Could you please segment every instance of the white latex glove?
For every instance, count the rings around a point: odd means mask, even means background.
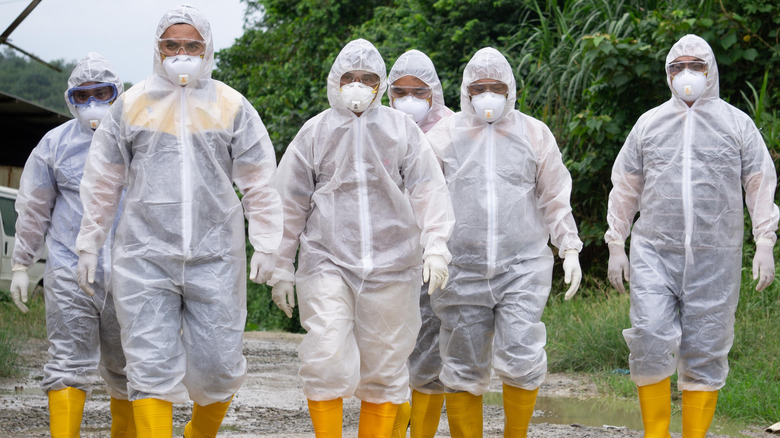
[[[755,290],[762,291],[773,282],[775,274],[774,260],[773,255],[773,246],[770,240],[768,244],[762,242],[760,238],[756,245],[756,251],[753,260],[752,272],[754,280],[759,280]]]
[[[423,283],[429,283],[428,294],[430,295],[437,289],[446,287],[447,282],[449,277],[447,263],[444,257],[440,255],[430,255],[424,260],[423,273]]]
[[[576,250],[566,250],[564,253],[563,269],[565,274],[564,278],[564,282],[571,285],[565,294],[565,300],[570,300],[576,293],[580,285],[582,277],[582,273],[578,257],[579,252]]]
[[[270,278],[274,269],[274,258],[272,254],[265,253],[257,251],[254,251],[250,263],[250,271],[249,278],[254,282],[259,284],[266,283]]]
[[[82,250],[79,254],[79,258],[77,268],[79,286],[85,293],[91,297],[94,296],[94,289],[89,285],[94,283],[97,265],[98,257],[97,255]]]
[[[27,272],[28,267],[23,265],[14,265],[12,268],[12,280],[10,290],[13,302],[23,313],[27,313],[29,308],[23,303],[26,303],[28,299],[29,276]]]
[[[625,252],[624,243],[611,243],[608,245],[609,251],[608,274],[608,278],[611,284],[621,293],[625,293],[625,288],[622,280],[630,281],[630,267],[628,258]]]
[[[276,305],[280,309],[285,313],[288,318],[292,318],[292,310],[295,306],[294,287],[292,282],[286,281],[280,281],[274,285],[272,289],[272,300]]]

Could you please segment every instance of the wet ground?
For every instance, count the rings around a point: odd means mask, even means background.
[[[248,361],[248,378],[234,399],[219,436],[238,438],[314,438],[313,431],[297,372],[299,363],[296,351],[301,335],[249,331],[245,336],[244,352]],[[541,388],[529,434],[531,438],[581,437],[586,438],[617,437],[642,438],[641,422],[635,402],[601,397],[587,376],[551,374]],[[21,377],[13,379],[0,379],[0,434],[1,438],[48,437],[47,399],[38,386],[47,349],[45,341],[35,341],[28,345],[24,354],[26,362],[20,372]],[[110,437],[109,399],[103,386],[98,385],[86,403],[81,436],[85,438]],[[501,383],[495,379],[491,384],[491,390],[484,398],[484,433],[486,437],[503,437],[503,411],[501,405]],[[713,426],[708,438],[739,437],[769,437],[760,428],[726,424]],[[344,437],[357,437],[360,401],[353,398],[344,402]],[[174,436],[180,437],[191,413],[191,404],[174,405]],[[442,416],[436,437],[449,437],[445,411]]]

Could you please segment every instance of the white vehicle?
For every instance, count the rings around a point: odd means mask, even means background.
[[[15,201],[19,190],[0,186],[0,227],[3,231],[0,234],[2,249],[2,255],[0,258],[0,290],[9,291],[12,277],[12,258],[15,240],[15,227],[17,216],[15,209]],[[45,249],[40,259],[31,266],[28,271],[29,279],[29,288],[28,293],[30,297],[37,296],[43,296],[43,277],[47,252]]]

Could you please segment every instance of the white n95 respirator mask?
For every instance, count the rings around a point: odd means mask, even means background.
[[[197,80],[202,62],[201,56],[179,55],[167,57],[163,60],[163,67],[169,79],[176,84],[184,86]]]
[[[676,95],[683,100],[687,102],[692,102],[696,100],[702,95],[706,85],[706,75],[702,72],[696,72],[686,69],[684,71],[672,77],[672,87]]]
[[[341,87],[342,100],[346,106],[346,108],[356,113],[361,113],[367,109],[373,101],[376,95],[376,90],[373,88],[358,82],[352,82]]]
[[[415,123],[419,123],[425,116],[431,108],[429,101],[424,99],[420,99],[410,95],[409,95],[402,98],[394,99],[393,104],[394,108],[403,112],[412,117]]]
[[[476,116],[485,121],[491,123],[501,118],[505,109],[507,100],[506,96],[497,94],[492,92],[485,92],[471,97],[471,102],[476,112]]]
[[[102,119],[108,112],[110,105],[109,103],[100,103],[93,101],[86,105],[76,106],[76,113],[78,120],[93,130],[97,129]]]

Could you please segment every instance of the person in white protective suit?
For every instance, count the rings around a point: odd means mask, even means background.
[[[761,291],[774,280],[773,248],[778,224],[778,209],[774,202],[777,175],[763,138],[750,117],[719,98],[719,76],[714,54],[707,42],[696,35],[686,35],[673,46],[666,58],[666,77],[672,96],[670,100],[640,116],[614,162],[605,238],[610,251],[608,279],[620,292],[624,292],[623,279],[630,281],[632,327],[622,332],[630,350],[629,363],[632,380],[637,384],[646,437],[669,437],[671,393],[669,377],[677,370],[679,388],[682,392],[683,435],[687,438],[704,437],[714,414],[719,389],[723,387],[728,371],[727,356],[734,340],[734,323],[740,288],[743,233],[743,187],[756,245],[752,276],[759,279],[757,290]],[[631,231],[630,265],[623,246]],[[637,211],[641,213],[630,232]]]
[[[44,278],[44,293],[49,360],[44,366],[44,377],[40,385],[49,399],[50,430],[52,438],[79,436],[85,399],[91,394],[92,386],[102,375],[109,395],[112,418],[111,437],[135,437],[132,408],[128,400],[124,357],[120,340],[120,330],[109,285],[111,261],[110,246],[113,239],[110,235],[103,247],[96,247],[97,261],[93,296],[87,296],[78,289],[76,237],[82,214],[79,187],[87,155],[94,131],[111,105],[125,89],[114,68],[101,54],[90,52],[79,61],[69,77],[65,97],[69,110],[76,117],[49,131],[33,150],[24,167],[15,206],[18,213],[14,248],[11,291],[14,302],[22,312],[27,312],[28,269],[42,253],[45,244],[48,250]],[[112,216],[107,224],[112,226]]]
[[[441,164],[455,211],[455,226],[449,244],[452,255],[450,284],[431,298],[432,308],[441,321],[440,346],[443,365],[439,378],[447,390],[445,395],[449,425],[453,437],[482,437],[482,395],[487,391],[492,367],[503,382],[506,437],[525,437],[539,387],[546,376],[546,329],[540,319],[552,286],[553,256],[548,244],[550,238],[562,257],[566,283],[571,285],[565,295],[568,300],[577,292],[581,278],[578,254],[582,247],[570,205],[571,179],[553,135],[543,123],[514,109],[516,98],[516,86],[512,69],[503,54],[488,46],[476,52],[464,69],[461,87],[461,111],[443,119],[428,132],[427,136]]]
[[[154,74],[128,90],[109,112],[95,133],[81,186],[81,196],[85,211],[77,243],[79,254],[79,282],[89,292],[96,252],[103,241],[122,187],[126,185],[124,212],[116,229],[112,283],[127,365],[129,393],[139,437],[170,437],[172,432],[172,403],[184,402],[188,395],[195,402],[191,421],[185,426],[184,437],[215,437],[231,400],[246,376],[246,361],[241,350],[246,314],[246,264],[244,215],[248,222],[249,240],[254,249],[249,278],[263,283],[273,270],[273,254],[282,239],[282,205],[273,184],[276,165],[274,150],[258,113],[244,97],[226,85],[210,78],[215,58],[210,25],[200,11],[185,5],[166,12],[158,24],[154,49]],[[239,201],[233,185],[244,195]]]
[[[444,399],[443,387],[438,379],[441,363],[438,345],[438,337],[440,322],[431,309],[427,287],[423,286],[419,296],[420,311],[422,323],[415,347],[408,359],[408,364],[410,375],[410,386],[414,389],[410,398],[417,402],[412,409],[408,402],[400,405],[393,431],[393,438],[404,437],[410,420],[414,422],[426,420],[426,430],[432,430],[429,436],[436,432]],[[428,132],[439,120],[454,113],[445,105],[442,86],[433,63],[427,55],[418,50],[409,50],[398,58],[388,74],[388,97],[390,106],[410,115],[424,133]],[[421,424],[414,428],[419,431],[423,428]]]
[[[306,122],[287,149],[279,165],[277,185],[284,205],[284,234],[272,280],[274,301],[289,317],[294,304],[293,281],[297,288],[301,322],[307,333],[299,348],[301,376],[316,436],[342,436],[342,399],[354,395],[362,401],[359,428],[359,437],[389,437],[398,406],[408,398],[409,378],[406,360],[412,350],[420,325],[418,294],[422,276],[432,292],[446,283],[449,254],[446,244],[453,226],[452,209],[443,177],[425,136],[412,119],[403,113],[381,105],[380,98],[387,88],[385,64],[380,54],[370,42],[360,39],[349,42],[338,55],[327,78],[327,90],[330,108]],[[297,272],[293,264],[299,246]]]

